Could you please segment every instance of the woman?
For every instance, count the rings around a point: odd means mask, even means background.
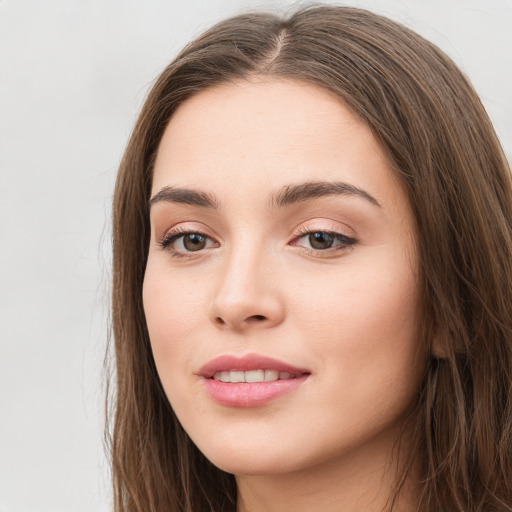
[[[512,511],[512,290],[512,189],[508,165],[484,109],[467,80],[442,52],[413,32],[385,18],[355,8],[317,7],[302,10],[284,20],[268,14],[243,15],[220,23],[184,49],[158,79],[145,104],[121,164],[114,199],[114,273],[113,324],[117,369],[117,393],[112,445],[116,511],[271,511],[275,510]]]

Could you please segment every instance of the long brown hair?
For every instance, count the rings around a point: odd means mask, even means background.
[[[153,163],[163,131],[178,106],[199,91],[220,83],[247,78],[255,75],[288,78],[314,84],[337,94],[369,127],[387,153],[393,168],[406,186],[418,226],[421,267],[422,318],[419,341],[431,355],[415,408],[410,463],[396,482],[399,490],[413,461],[420,461],[422,494],[418,509],[431,512],[512,511],[512,191],[510,170],[486,112],[467,79],[441,50],[410,30],[386,18],[356,8],[323,6],[303,9],[285,19],[269,14],[246,14],[221,22],[186,47],[158,78],[142,110],[119,169],[113,208],[113,289],[112,322],[116,362],[111,443],[116,512],[198,511],[227,512],[236,510],[236,487],[234,477],[214,467],[196,448],[178,422],[160,384],[151,351],[142,302],[142,287],[149,242],[148,201],[151,187]]]

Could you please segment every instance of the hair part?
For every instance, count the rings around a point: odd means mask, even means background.
[[[154,160],[165,128],[178,106],[196,93],[219,84],[258,77],[299,80],[335,93],[365,122],[388,155],[390,163],[406,188],[417,222],[421,270],[420,285],[422,312],[419,340],[430,359],[410,423],[411,447],[397,479],[396,493],[389,499],[391,509],[412,467],[420,460],[422,493],[418,511],[512,512],[512,188],[509,168],[489,118],[472,86],[451,60],[435,46],[399,23],[357,8],[321,6],[303,9],[285,19],[269,14],[246,14],[221,22],[186,47],[158,78],[144,105],[120,165],[113,206],[113,277],[112,324],[116,361],[116,397],[111,439],[115,512],[200,511],[235,512],[237,495],[234,477],[216,468],[198,451],[180,425],[164,393],[154,364],[142,303],[142,288],[150,238],[148,205]]]

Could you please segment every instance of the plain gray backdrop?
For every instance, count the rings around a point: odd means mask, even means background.
[[[152,81],[184,44],[219,19],[250,9],[263,8],[281,12],[294,3],[286,1],[198,0],[0,0],[0,477],[0,512],[102,512],[112,510],[108,466],[102,444],[103,412],[102,364],[106,344],[110,270],[110,205],[116,169],[137,114]],[[470,77],[483,100],[510,160],[512,147],[512,0],[354,0],[345,4],[370,8],[405,23],[443,48]]]

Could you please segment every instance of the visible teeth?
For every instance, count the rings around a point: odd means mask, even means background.
[[[279,376],[279,372],[275,370],[265,370],[264,375],[265,382],[266,381],[273,381],[278,380]]]
[[[224,382],[235,383],[246,382],[250,383],[261,382],[267,382],[281,380],[286,380],[296,378],[296,375],[285,372],[279,372],[275,370],[267,370],[259,369],[261,370],[241,371],[226,371],[216,372],[213,377],[215,380]]]
[[[230,380],[232,383],[245,382],[245,373],[247,372],[241,371],[231,371],[230,374]]]
[[[265,374],[264,370],[254,370],[250,371],[246,371],[245,374],[245,382],[263,382],[265,379]]]

